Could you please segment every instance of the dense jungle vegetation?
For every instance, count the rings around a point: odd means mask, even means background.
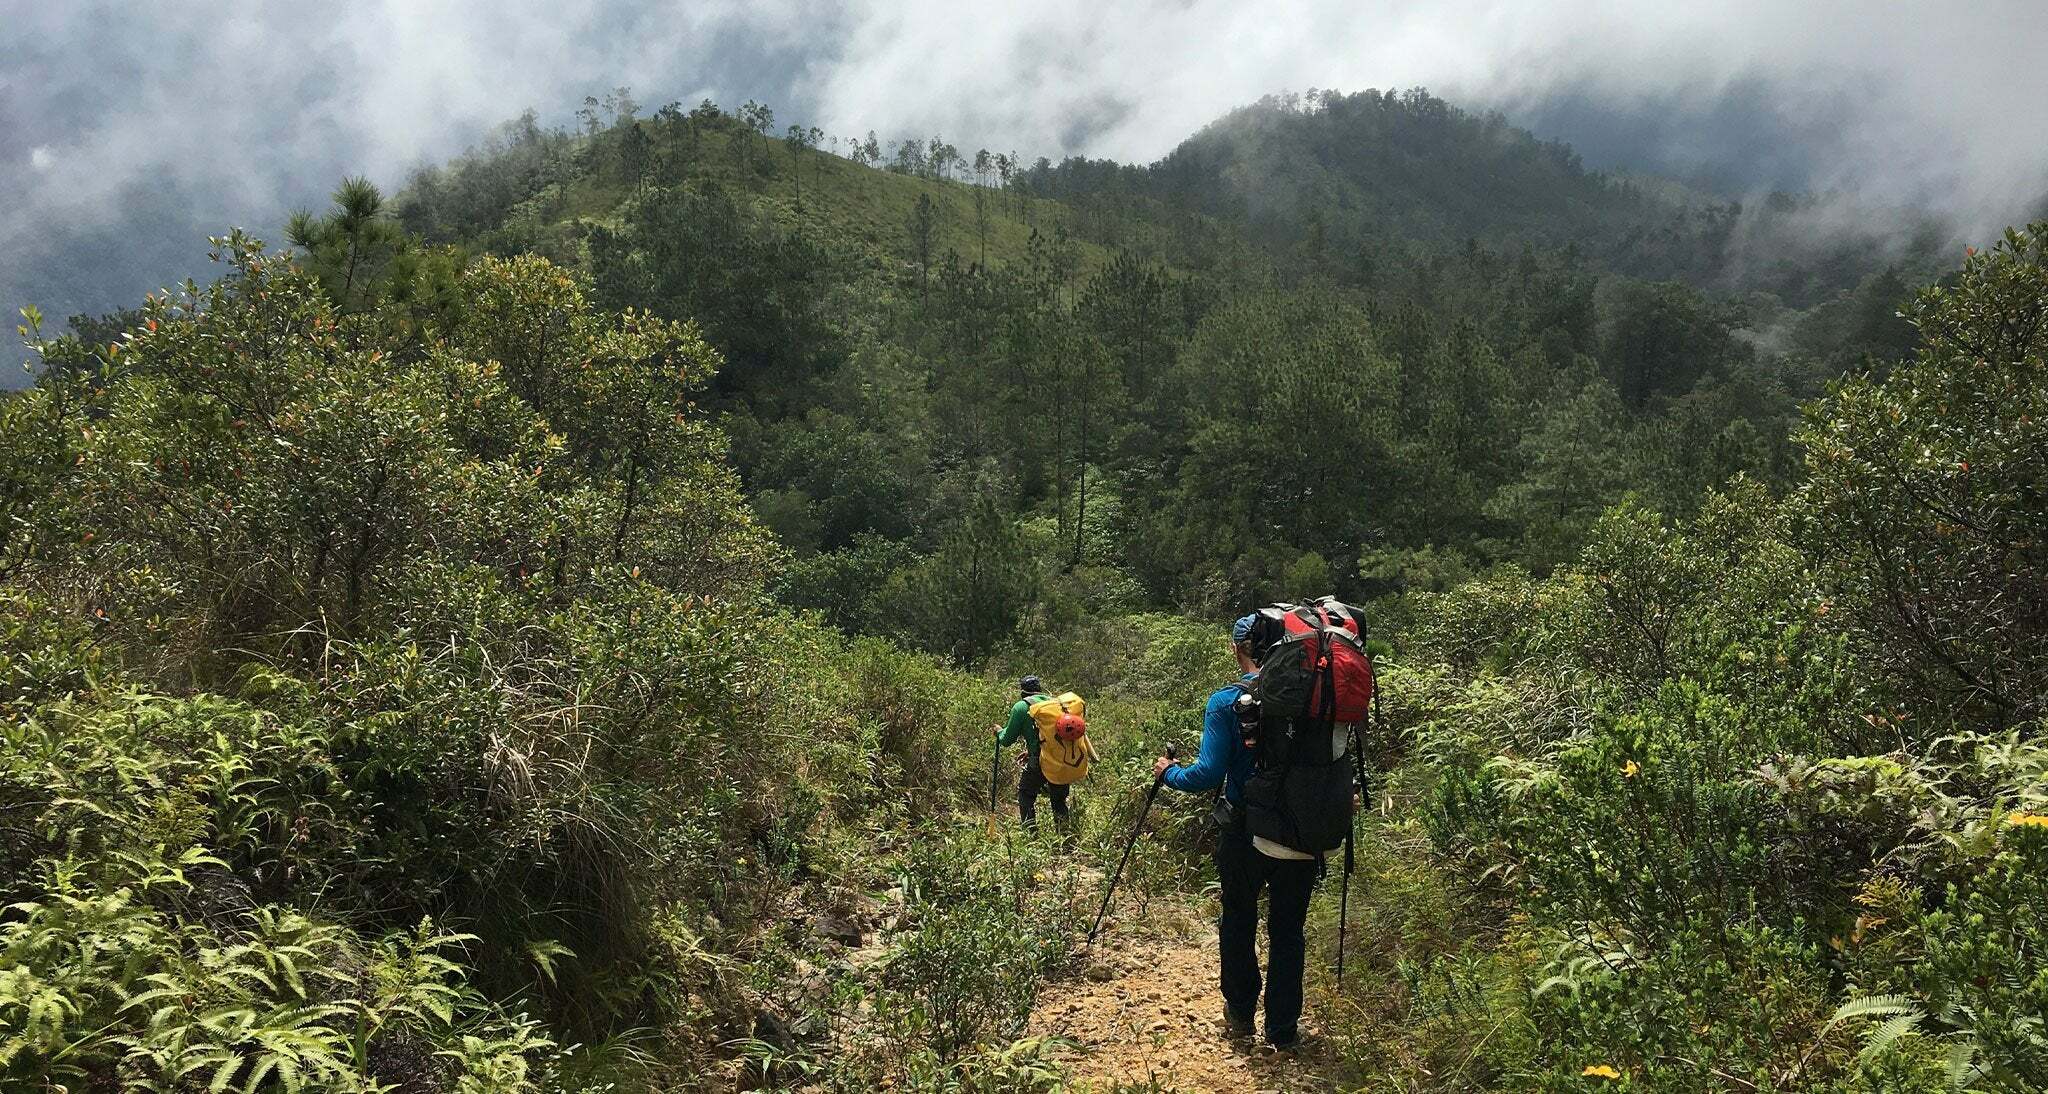
[[[526,119],[388,197],[361,179],[288,226],[289,253],[234,232],[212,242],[221,273],[56,335],[23,316],[39,379],[0,415],[0,1085],[11,1090],[1052,1090],[1065,1083],[1054,1045],[1020,1036],[1035,996],[1078,974],[1102,865],[1133,826],[1151,756],[1198,734],[1201,697],[1231,674],[1222,623],[1263,599],[1333,592],[1369,605],[1386,691],[1343,987],[1326,973],[1338,893],[1325,883],[1312,913],[1310,1007],[1333,1086],[1379,1090],[2037,1090],[2048,1084],[2048,610],[2048,224],[1960,257],[1917,222],[1823,231],[1801,197],[1748,208],[1585,171],[1570,151],[1417,92],[1282,96],[1233,113],[1149,168],[775,130],[767,107],[639,110],[622,88],[563,133]],[[1085,693],[1103,762],[1081,792],[1073,842],[985,829],[992,722],[1024,670]],[[1155,810],[1112,934],[1147,930],[1151,908],[1202,894],[1206,801]]]

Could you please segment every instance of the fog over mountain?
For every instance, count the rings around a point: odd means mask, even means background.
[[[1501,110],[1518,123],[1580,147],[1590,164],[1674,174],[1738,197],[1769,188],[1853,191],[1869,202],[1927,205],[1979,237],[2034,211],[2048,181],[2048,72],[2035,59],[2048,38],[2048,7],[2018,0],[1939,9],[1872,3],[1771,4],[1749,0],[1693,9],[1617,3],[1371,2],[1081,4],[833,3],[631,0],[597,4],[380,0],[345,6],[236,0],[195,8],[3,0],[0,12],[0,307],[37,301],[52,316],[117,307],[162,282],[205,271],[200,237],[239,224],[271,239],[289,208],[319,205],[340,175],[360,172],[394,188],[412,166],[448,157],[526,106],[562,123],[584,96],[625,84],[645,106],[710,97],[729,107],[751,97],[832,134],[942,134],[959,146],[1150,161],[1230,107],[1282,89],[1425,86],[1463,106]]]

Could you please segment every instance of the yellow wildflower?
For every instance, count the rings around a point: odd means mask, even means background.
[[[2048,827],[2048,815],[2022,812],[2016,812],[2008,816],[2008,824],[2015,825],[2037,827]]]
[[[1609,1079],[1618,1079],[1622,1076],[1617,1069],[1607,1064],[1587,1065],[1582,1071],[1582,1076],[1594,1076]]]
[[[1641,769],[1637,761],[1630,760],[1625,762],[1622,768],[1622,772],[1625,778],[1632,778],[1639,774]]]

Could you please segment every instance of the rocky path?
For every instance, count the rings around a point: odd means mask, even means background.
[[[1317,1074],[1319,1064],[1310,1016],[1303,1019],[1311,1040],[1299,1055],[1276,1053],[1257,1040],[1232,1040],[1223,1034],[1221,1003],[1215,981],[1215,928],[1190,915],[1179,930],[1148,928],[1137,938],[1135,928],[1107,930],[1078,978],[1044,985],[1027,1034],[1073,1043],[1060,1051],[1077,1090],[1107,1090],[1119,1085],[1178,1092],[1322,1091],[1335,1089]]]

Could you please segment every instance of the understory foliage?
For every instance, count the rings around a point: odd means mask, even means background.
[[[1385,875],[1447,894],[1434,930],[1374,927],[1379,962],[1406,990],[1353,989],[1352,1051],[1360,1068],[1423,1067],[1443,1081],[1519,1089],[2039,1090],[2048,1080],[2048,959],[2040,910],[2048,893],[2048,740],[2043,737],[2037,634],[2042,589],[2040,400],[2048,396],[2048,303],[2038,226],[1969,261],[1957,279],[1921,293],[1910,315],[1923,336],[1917,356],[1885,377],[1845,379],[1806,411],[1804,479],[1783,495],[1738,479],[1681,522],[1636,505],[1609,511],[1576,563],[1538,582],[1512,571],[1408,601],[1407,664],[1423,697],[1403,702],[1408,760],[1393,782],[1404,810],[1384,827]],[[1399,1028],[1399,1048],[1367,1044]]]
[[[300,226],[318,241],[307,268],[238,234],[215,242],[222,279],[151,298],[117,339],[101,345],[22,332],[50,364],[39,386],[5,402],[0,632],[0,1084],[12,1089],[519,1090],[714,1082],[700,1065],[750,1028],[761,927],[801,893],[848,892],[882,873],[822,835],[867,817],[928,815],[958,792],[953,728],[1000,705],[984,685],[875,641],[854,642],[771,607],[761,587],[777,556],[691,401],[720,363],[691,325],[591,308],[581,278],[538,258],[359,267],[342,297],[327,265],[356,262],[340,229]],[[1004,983],[931,996],[914,1038],[943,1072],[1027,1007],[1038,964],[1025,960]],[[924,972],[991,928],[945,918],[906,934],[904,993],[930,991]],[[446,278],[430,292],[393,293],[396,278]]]

